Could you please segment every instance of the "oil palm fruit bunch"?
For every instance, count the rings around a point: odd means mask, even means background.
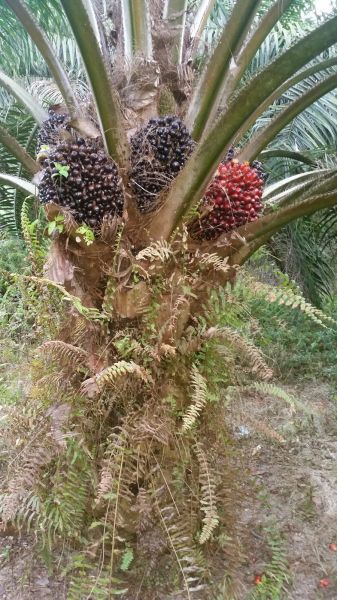
[[[48,113],[48,119],[45,120],[40,128],[37,138],[37,152],[39,152],[42,146],[47,146],[55,144],[60,130],[66,128],[70,121],[70,116],[64,113],[60,113],[52,108],[49,108]]]
[[[131,164],[130,175],[131,186],[135,195],[138,210],[142,213],[150,212],[156,208],[158,196],[176,176],[183,166],[190,155],[195,145],[185,125],[177,116],[167,116],[158,118],[151,118],[147,124],[139,129],[131,139],[131,153],[130,160]]]
[[[256,170],[259,176],[262,180],[266,182],[268,176],[264,170],[263,166],[261,162],[257,160],[255,160],[251,163],[251,167]],[[222,164],[224,164],[235,159],[235,150],[233,146],[231,146],[227,152]]]
[[[262,205],[261,201],[264,181],[257,169],[247,163],[241,163],[235,160],[229,160],[220,164],[216,173],[208,188],[200,206],[200,216],[190,224],[189,229],[191,237],[202,240],[213,240],[223,233],[239,227],[258,218],[262,211]]]
[[[94,228],[99,226],[105,216],[122,216],[124,202],[122,186],[117,167],[114,161],[99,147],[97,142],[80,138],[67,142],[62,142],[55,147],[42,162],[44,172],[39,187],[39,197],[42,204],[54,203],[70,210],[77,222],[83,222]]]

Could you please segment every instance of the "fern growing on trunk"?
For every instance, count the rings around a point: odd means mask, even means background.
[[[41,51],[65,101],[44,111],[19,83],[0,71],[0,82],[40,125],[36,159],[0,129],[0,141],[35,175],[33,184],[12,174],[0,173],[0,181],[42,202],[47,222],[43,231],[51,240],[47,257],[25,202],[22,214],[22,230],[31,258],[33,274],[6,277],[35,300],[37,321],[45,328],[46,338],[31,362],[32,385],[21,405],[14,408],[7,437],[13,464],[1,502],[2,521],[35,528],[49,552],[62,543],[77,551],[66,570],[70,578],[69,598],[93,597],[206,598],[211,596],[215,568],[234,574],[243,554],[236,530],[233,485],[221,387],[248,382],[250,376],[265,382],[273,375],[260,352],[229,319],[235,309],[231,289],[245,260],[285,223],[337,202],[335,170],[317,173],[315,185],[305,179],[299,199],[297,181],[284,182],[282,190],[267,190],[268,205],[263,215],[261,200],[264,179],[259,165],[239,161],[228,151],[239,130],[243,141],[252,115],[296,72],[337,41],[335,16],[296,43],[244,87],[239,86],[243,73],[236,72],[239,93],[233,94],[218,122],[214,118],[223,99],[223,86],[230,74],[232,52],[242,44],[248,61],[290,3],[277,1],[259,21],[256,0],[238,0],[200,80],[193,85],[193,33],[185,1],[149,2],[118,1],[111,17],[122,25],[123,35],[112,52],[96,13],[100,3],[64,0],[60,2],[78,45],[91,91],[90,103],[82,106],[45,32],[22,0],[5,0]],[[272,126],[281,128],[313,100],[336,86],[336,74],[331,74]],[[325,316],[295,294],[276,293],[273,299],[299,309],[319,323]],[[200,35],[214,3],[200,2],[196,35]],[[170,97],[170,114],[158,116],[164,90]],[[270,294],[270,290],[256,284],[257,293]],[[219,322],[222,312],[228,313],[228,322]],[[263,132],[268,143],[272,131]]]

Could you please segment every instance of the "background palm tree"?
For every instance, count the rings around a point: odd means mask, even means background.
[[[14,156],[0,175],[6,206],[23,204],[9,189],[14,188],[26,197],[21,214],[22,231],[30,251],[33,274],[13,278],[35,306],[40,331],[47,337],[32,367],[32,388],[13,419],[13,433],[19,439],[14,471],[2,500],[2,520],[32,524],[48,550],[63,541],[81,550],[67,570],[74,572],[68,598],[108,598],[118,595],[134,599],[140,588],[151,597],[212,597],[212,572],[238,555],[233,509],[237,494],[228,462],[223,403],[219,399],[219,387],[240,378],[235,369],[236,360],[248,366],[255,377],[266,381],[272,374],[261,355],[240,330],[238,300],[227,284],[234,282],[239,267],[259,248],[291,221],[337,205],[336,167],[315,168],[271,184],[265,191],[265,211],[258,215],[262,182],[258,167],[240,163],[253,160],[270,145],[280,154],[280,133],[306,109],[337,87],[336,56],[328,51],[337,41],[336,15],[309,29],[289,47],[285,38],[273,63],[257,53],[288,9],[301,9],[304,3],[288,0],[265,3],[258,0],[237,0],[232,6],[216,44],[209,43],[209,60],[203,61],[199,51],[208,23],[221,8],[214,0],[153,2],[125,0],[111,4],[84,0],[41,3],[5,0],[0,17],[12,26],[2,40],[4,52],[13,57],[13,71],[3,62],[3,126],[0,130],[4,167],[9,156]],[[30,208],[33,197],[46,201],[47,233],[52,240],[46,265],[39,237],[39,220],[31,222]],[[319,322],[326,317],[297,294],[283,292],[272,297],[303,311]],[[317,107],[321,124],[313,125],[306,138],[326,137],[331,127]],[[47,113],[47,99],[59,100],[47,74],[51,74],[64,102]],[[15,59],[13,40],[31,57],[27,62]],[[233,144],[238,147],[237,162],[225,157]],[[48,68],[46,72],[28,37],[32,39]],[[37,157],[34,152],[36,125],[40,128]],[[256,294],[271,294],[263,285],[255,284]],[[10,223],[10,212],[3,203],[3,219]],[[153,577],[156,570],[167,573],[164,580]],[[271,105],[275,118],[263,117]],[[236,212],[234,193],[241,203]]]

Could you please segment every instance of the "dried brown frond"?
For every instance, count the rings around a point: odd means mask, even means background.
[[[108,500],[109,503],[114,502],[118,505],[122,485],[125,498],[130,498],[130,491],[127,482],[123,482],[121,476],[123,471],[126,453],[128,445],[128,434],[126,430],[117,428],[108,438],[98,486],[96,492],[95,503],[98,504],[103,500]],[[114,496],[117,489],[117,494],[114,498]]]
[[[173,255],[172,249],[170,245],[167,241],[163,240],[162,241],[154,242],[149,246],[140,251],[136,256],[137,261],[156,261],[165,262],[171,259]]]
[[[158,408],[150,404],[146,412],[142,411],[134,418],[128,428],[132,437],[133,444],[140,444],[145,442],[150,443],[155,440],[156,441],[163,445],[168,446],[174,432],[174,424],[173,419],[166,415],[161,411],[162,414],[158,413]]]
[[[238,350],[240,351],[240,358],[243,356],[250,364],[252,373],[257,376],[262,380],[268,380],[272,378],[273,373],[264,360],[260,351],[248,340],[236,330],[230,327],[212,327],[207,330],[204,335],[204,339],[220,338],[226,340]],[[219,349],[221,352],[221,347]]]
[[[196,335],[191,335],[187,337],[182,337],[177,343],[177,349],[181,355],[186,356],[193,354],[199,350],[202,344],[202,340],[199,334],[194,334]]]
[[[202,512],[204,513],[203,522],[203,526],[199,540],[200,544],[203,544],[209,540],[219,523],[219,518],[216,500],[216,489],[217,485],[216,478],[210,466],[203,446],[200,442],[196,442],[194,448],[195,453],[197,457],[199,465],[199,477],[201,496],[200,503]]]
[[[71,408],[69,404],[64,403],[59,405],[54,405],[49,408],[46,413],[46,417],[49,417],[51,423],[50,434],[52,438],[55,443],[60,449],[65,450],[66,446],[65,439],[64,426],[68,419],[70,412]]]
[[[281,444],[285,444],[287,442],[282,435],[278,433],[278,432],[265,422],[261,420],[258,420],[254,418],[248,413],[246,416],[247,423],[251,425],[254,429],[260,432],[268,438],[272,440],[276,441]]]
[[[81,366],[87,363],[89,356],[89,354],[84,350],[71,344],[58,340],[51,341],[45,342],[38,348],[38,352],[43,353],[47,353],[51,355],[55,360],[65,362],[63,363]]]
[[[270,302],[286,306],[292,309],[298,309],[311,319],[316,323],[326,328],[325,321],[335,324],[337,323],[334,319],[309,303],[305,299],[300,292],[295,293],[292,289],[288,289],[281,287],[276,288],[265,283],[254,280],[250,277],[249,282],[249,286],[252,292]]]
[[[179,568],[182,577],[183,589],[182,593],[186,594],[186,599],[191,600],[205,588],[203,581],[205,575],[198,551],[193,542],[193,535],[190,529],[190,520],[188,516],[184,514],[178,515],[175,506],[169,503],[164,505],[158,500],[162,495],[156,491],[155,494],[155,504],[165,534]]]
[[[212,268],[213,270],[227,274],[232,268],[228,263],[229,257],[221,258],[218,254],[214,253],[201,253],[197,250],[195,254],[195,260],[197,260],[198,264],[206,267]]]
[[[39,476],[43,467],[50,463],[55,454],[51,445],[39,444],[34,443],[29,445],[21,454],[20,459],[20,466],[17,473],[9,482],[7,491],[1,503],[1,519],[4,524],[15,519],[21,505],[31,493],[32,490],[39,480]]]
[[[102,371],[95,376],[84,381],[82,385],[82,394],[91,398],[97,395],[108,385],[114,385],[117,379],[129,375],[133,375],[145,382],[150,381],[150,375],[146,370],[134,362],[132,361],[129,362],[122,360],[107,368]]]
[[[140,534],[143,534],[147,530],[151,529],[154,525],[154,517],[153,502],[150,493],[144,488],[139,488],[136,501],[132,510],[136,512],[138,516],[138,522],[137,529]],[[139,536],[139,544],[141,544],[142,536]]]
[[[182,312],[189,311],[189,301],[184,294],[180,294],[176,299],[172,308],[171,314],[165,326],[165,330],[173,336],[173,333],[176,328],[178,320]]]
[[[182,431],[185,432],[192,428],[195,423],[197,419],[200,415],[207,401],[207,384],[205,379],[200,373],[196,365],[192,365],[191,381],[192,387],[192,402],[188,409],[183,417]]]
[[[176,348],[173,346],[168,344],[162,343],[159,347],[158,349],[159,355],[162,355],[166,357],[174,357],[176,354]]]

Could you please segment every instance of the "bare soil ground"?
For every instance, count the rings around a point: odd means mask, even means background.
[[[247,534],[246,558],[240,572],[240,600],[249,600],[253,594],[260,593],[253,580],[267,572],[273,557],[270,542],[276,538],[282,541],[282,554],[279,567],[287,580],[276,595],[268,592],[257,597],[266,600],[337,600],[337,545],[337,503],[337,407],[334,390],[324,383],[312,382],[295,386],[283,386],[284,390],[297,397],[304,407],[294,411],[290,405],[273,397],[252,396],[248,395],[232,405],[231,425],[238,440],[239,451],[252,474],[254,483],[252,492],[242,508],[241,520]],[[0,600],[66,600],[65,584],[50,574],[47,568],[33,550],[33,539],[25,537],[18,539],[12,531],[0,533]],[[233,600],[232,597],[220,596],[216,600]]]
[[[278,596],[261,596],[270,599],[304,600],[337,599],[337,406],[334,400],[335,391],[327,385],[317,382],[295,386],[282,386],[286,391],[299,399],[305,409],[312,411],[312,415],[299,409],[295,412],[283,402],[272,397],[241,399],[241,422],[250,429],[250,435],[242,440],[243,452],[254,476],[257,487],[257,502],[247,502],[241,518],[251,536],[247,563],[243,573],[243,582],[246,591],[241,598],[249,598],[255,576],[263,574],[267,569],[272,557],[265,544],[276,535],[284,542],[283,549],[288,568],[288,583]],[[271,431],[270,437],[254,431],[243,417],[251,414],[257,424],[266,423],[285,439],[284,443],[273,441]]]

